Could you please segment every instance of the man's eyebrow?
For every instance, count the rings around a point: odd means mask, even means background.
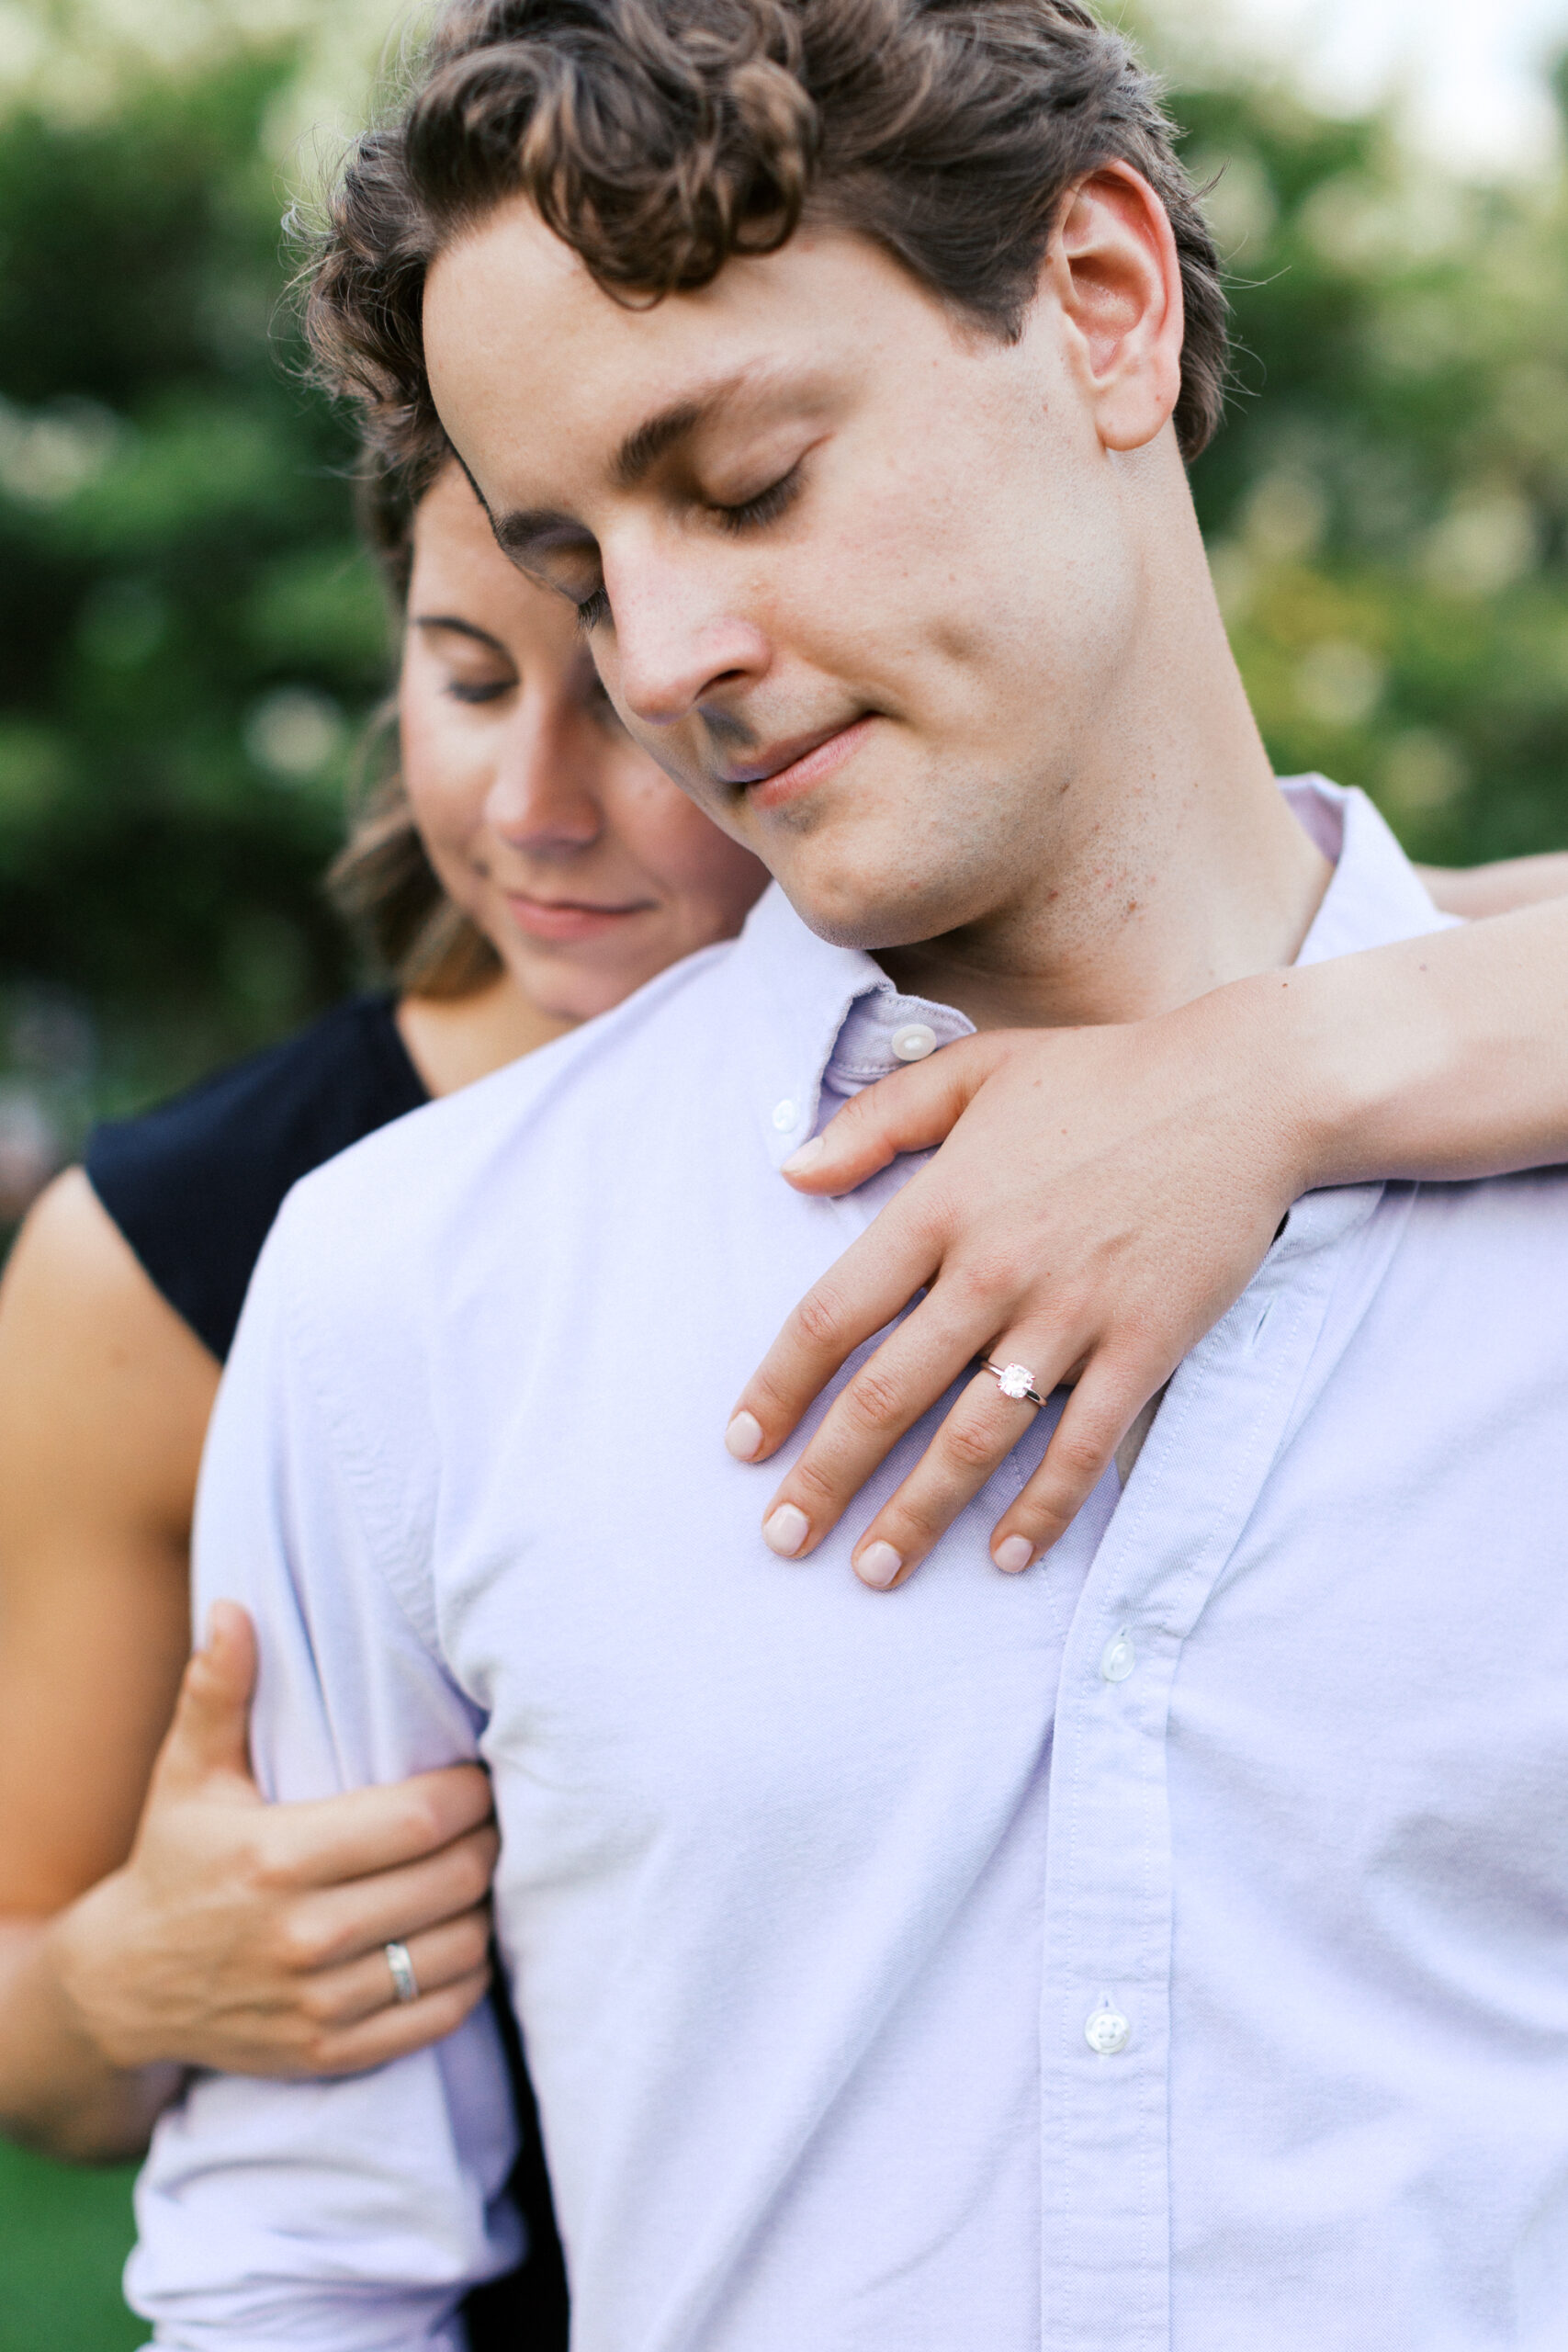
[[[610,477],[616,490],[634,490],[662,456],[713,418],[749,379],[750,371],[741,371],[707,388],[699,395],[675,401],[635,427],[622,441],[610,466]],[[580,523],[557,509],[517,510],[491,520],[496,540],[513,561],[525,569],[548,548],[581,548],[592,546],[592,534]]]
[[[676,401],[638,425],[622,441],[611,469],[615,487],[624,492],[635,489],[656,462],[672,447],[691,435],[732,397],[741,380],[738,375],[711,387],[700,396]]]
[[[508,659],[505,647],[491,633],[458,616],[445,615],[419,615],[414,617],[414,627],[423,629],[437,629],[454,632],[477,641]]]

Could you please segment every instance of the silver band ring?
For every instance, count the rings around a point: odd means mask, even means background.
[[[1015,1362],[1002,1365],[987,1359],[981,1361],[980,1368],[995,1377],[1003,1395],[1012,1400],[1028,1402],[1038,1408],[1045,1402],[1034,1385],[1034,1374],[1027,1367]]]
[[[420,1999],[420,1990],[412,1962],[406,1945],[400,1941],[389,1941],[384,1948],[387,1963],[392,1979],[396,2000],[404,2005]]]

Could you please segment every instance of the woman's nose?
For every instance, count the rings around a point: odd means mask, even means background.
[[[604,830],[604,814],[599,791],[603,747],[581,714],[569,704],[525,693],[504,731],[485,804],[485,818],[491,830],[513,846],[537,854],[568,853],[592,845]]]

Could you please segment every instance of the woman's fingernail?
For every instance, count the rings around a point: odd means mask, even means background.
[[[735,1414],[726,1430],[724,1442],[728,1452],[739,1461],[749,1462],[755,1459],[762,1442],[762,1432],[760,1423],[749,1411],[741,1410]]]
[[[856,1573],[863,1582],[876,1589],[885,1589],[893,1584],[903,1566],[901,1556],[890,1544],[880,1539],[869,1544],[855,1564]]]
[[[826,1148],[825,1137],[816,1136],[801,1147],[782,1164],[782,1172],[791,1175],[806,1172],[822,1157]]]
[[[1013,1534],[1004,1539],[996,1546],[993,1555],[995,1565],[1006,1573],[1017,1574],[1029,1566],[1033,1555],[1033,1546],[1028,1539],[1020,1534]]]
[[[809,1532],[809,1523],[805,1513],[793,1504],[783,1504],[773,1510],[763,1522],[761,1532],[770,1549],[782,1557],[792,1558],[799,1553]]]

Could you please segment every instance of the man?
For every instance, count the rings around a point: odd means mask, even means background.
[[[1230,978],[1436,927],[1432,907],[1366,802],[1272,780],[1216,615],[1180,461],[1213,423],[1221,359],[1213,264],[1147,89],[1119,45],[1066,0],[536,0],[452,15],[404,130],[361,147],[321,282],[318,334],[405,441],[441,421],[516,561],[573,599],[626,723],[779,878],[739,943],[680,967],[598,1025],[348,1154],[295,1195],[259,1273],[214,1433],[198,1543],[202,1589],[248,1600],[263,1630],[257,1761],[272,1793],[296,1797],[481,1754],[502,1829],[496,1924],[529,2048],[584,2352],[1124,2352],[1553,2346],[1568,2338],[1568,1855],[1562,1825],[1568,1543],[1550,1485],[1568,1368],[1563,1181],[1337,1190],[1302,1202],[1245,1297],[1180,1368],[1145,1439],[1031,1572],[1041,1543],[1022,1498],[1068,1368],[991,1351],[921,1477],[970,1501],[919,1572],[919,1492],[892,1503],[944,1399],[876,1474],[870,1526],[834,1525],[800,1453],[758,1534],[754,1476],[711,1433],[779,1317],[899,1179],[837,1204],[789,1194],[775,1171],[857,1085],[981,1025],[1121,1020],[1180,1003]],[[455,2348],[454,2303],[511,2252],[495,2202],[512,2144],[487,2024],[477,2020],[435,2052],[330,2087],[202,2081],[161,2132],[143,2189],[135,2294],[169,2345]],[[876,1404],[850,1379],[816,1441],[852,1457]]]

